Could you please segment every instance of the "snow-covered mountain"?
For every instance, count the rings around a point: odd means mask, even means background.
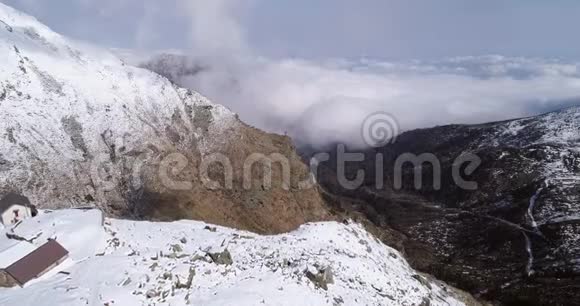
[[[1,4],[0,9],[0,19],[3,26],[0,30],[0,46],[2,62],[0,70],[1,94],[0,130],[2,134],[2,152],[4,185],[13,185],[16,189],[25,186],[30,195],[41,201],[57,202],[65,197],[54,191],[65,182],[74,183],[79,196],[97,197],[97,186],[92,186],[96,178],[91,178],[90,162],[97,159],[114,161],[114,155],[128,154],[139,155],[147,146],[165,149],[178,144],[168,137],[170,127],[182,138],[178,145],[185,147],[193,146],[195,142],[201,142],[199,149],[208,150],[224,141],[224,132],[236,125],[235,115],[223,107],[212,103],[196,93],[174,87],[164,78],[144,70],[128,66],[108,52],[69,41],[31,18]],[[208,108],[207,137],[203,135],[193,121],[194,115]],[[45,180],[42,173],[50,173],[53,180]]]
[[[235,114],[195,92],[177,87],[164,77],[147,70],[128,65],[107,51],[62,37],[33,18],[0,3],[0,192],[19,192],[29,197],[34,204],[47,208],[97,205],[110,214],[167,219],[192,218],[264,232],[277,232],[293,229],[306,221],[324,220],[327,215],[316,189],[297,191],[298,182],[308,177],[308,169],[296,154],[289,138],[265,133],[241,123]],[[242,189],[242,172],[244,160],[253,153],[280,153],[288,159],[292,168],[292,179],[289,188],[283,188],[281,171],[273,171],[273,189],[267,190],[257,184]],[[214,152],[231,161],[233,172],[233,186],[226,188],[224,170],[209,168],[209,175],[225,188],[206,188],[199,173],[203,160],[215,157]],[[187,183],[179,186],[167,185],[167,180]]]
[[[398,252],[384,245],[355,223],[313,223],[304,225],[294,232],[275,236],[264,236],[194,221],[164,223],[103,219],[100,210],[68,210],[42,211],[40,215],[6,231],[39,245],[45,242],[47,238],[54,238],[70,251],[70,258],[48,274],[20,288],[0,289],[0,305],[37,305],[41,300],[43,305],[396,305],[476,305],[467,296],[429,277],[424,276],[411,269]],[[28,243],[7,238],[1,231],[0,240],[0,255],[16,243]]]
[[[377,153],[384,154],[384,188],[376,188],[375,175],[367,175],[364,185],[355,191],[343,190],[337,182],[332,160],[318,181],[335,194],[354,199],[354,210],[361,210],[387,232],[397,231],[396,239],[388,239],[390,245],[400,245],[415,268],[430,272],[444,280],[491,300],[498,300],[502,302],[545,305],[570,305],[580,303],[579,290],[569,290],[578,286],[580,245],[580,106],[527,118],[476,125],[454,125],[411,131],[398,136],[396,143],[366,153],[366,161],[358,164],[351,163],[346,171],[352,176],[359,168],[374,174]],[[433,154],[439,162],[441,189],[434,188],[433,179],[435,166],[427,164],[422,168],[423,188],[415,189],[415,167],[409,162],[402,169],[403,189],[397,190],[393,184],[396,160],[405,153],[420,154]],[[460,172],[465,179],[478,184],[474,189],[461,188],[454,180],[454,161],[468,153],[477,156],[481,163],[472,174]]]

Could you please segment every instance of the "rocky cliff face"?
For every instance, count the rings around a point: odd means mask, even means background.
[[[328,215],[318,194],[314,189],[298,190],[298,183],[308,177],[307,168],[297,156],[289,138],[264,133],[240,122],[234,113],[194,92],[177,87],[164,77],[149,71],[127,65],[109,52],[69,40],[53,32],[33,18],[0,4],[0,193],[12,191],[23,193],[40,207],[47,208],[95,205],[103,209],[110,215],[163,219],[190,218],[262,232],[276,232],[290,230],[305,222],[327,219]],[[252,186],[243,187],[243,162],[254,153],[270,154],[277,153],[285,157],[292,171],[286,186],[282,184],[283,173],[280,167],[273,167],[271,190],[265,187],[261,179],[265,173],[258,164],[253,169]],[[212,160],[231,161],[232,171],[231,179],[225,174],[228,167]]]
[[[365,162],[347,164],[347,177],[353,178],[360,168],[367,172],[364,184],[355,190],[347,190],[338,184],[336,172],[336,154],[321,171],[319,177],[337,206],[348,211],[362,213],[382,229],[384,240],[404,251],[414,266],[491,300],[497,300],[507,303],[526,303],[532,305],[568,305],[580,303],[578,291],[580,272],[580,197],[580,108],[576,107],[535,117],[480,125],[453,125],[413,131],[402,134],[395,144],[365,152]],[[435,187],[433,176],[438,166],[425,162],[421,170],[423,182],[421,189],[415,188],[415,167],[408,161],[402,168],[402,189],[395,188],[396,160],[405,153],[419,154],[430,153],[437,157],[441,167],[441,189]],[[453,178],[453,165],[457,158],[469,153],[481,160],[481,165],[472,173],[466,175],[466,165],[457,168],[463,179],[476,182],[476,188],[461,188]],[[384,166],[376,164],[377,153],[384,155]],[[376,175],[376,166],[384,171],[384,175]],[[377,177],[385,181],[382,185]]]

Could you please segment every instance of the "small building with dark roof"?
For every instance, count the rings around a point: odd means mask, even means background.
[[[23,286],[28,282],[43,275],[57,266],[68,258],[69,252],[55,240],[49,240],[48,242],[26,254],[6,267],[0,268],[0,287],[12,287],[18,285]],[[29,246],[25,244],[23,247],[19,248],[24,250]]]
[[[35,206],[31,204],[28,198],[22,195],[14,193],[10,193],[3,196],[0,200],[0,222],[5,226],[9,226],[15,224],[24,219],[33,217],[37,215],[37,210]]]

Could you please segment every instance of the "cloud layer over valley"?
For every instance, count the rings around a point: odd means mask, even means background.
[[[362,147],[361,128],[364,118],[377,111],[391,113],[399,121],[400,131],[453,123],[478,123],[531,115],[564,107],[580,102],[580,65],[574,62],[533,58],[515,58],[496,56],[458,57],[435,61],[407,61],[389,62],[366,59],[357,60],[335,59],[322,61],[291,58],[265,58],[252,49],[245,36],[244,13],[250,10],[253,1],[236,2],[227,0],[186,2],[184,6],[191,16],[189,35],[190,49],[183,52],[185,58],[161,56],[154,61],[173,76],[174,81],[199,92],[239,113],[243,120],[260,128],[279,133],[288,133],[298,144],[318,146],[336,142],[342,142]]]

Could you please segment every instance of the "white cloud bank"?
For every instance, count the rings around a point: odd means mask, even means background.
[[[200,92],[237,112],[243,120],[265,130],[292,135],[298,144],[323,145],[334,142],[341,142],[359,146],[363,144],[361,136],[361,127],[365,117],[377,111],[388,112],[396,118],[404,130],[454,123],[476,123],[525,116],[565,106],[580,101],[580,65],[552,60],[517,58],[506,58],[499,56],[455,58],[437,62],[388,63],[384,62],[335,60],[324,62],[295,59],[268,59],[254,53],[244,36],[244,19],[252,4],[253,0],[202,0],[184,1],[182,7],[192,17],[188,40],[192,48],[186,53],[191,63],[205,68],[200,73],[178,76],[177,82]]]

